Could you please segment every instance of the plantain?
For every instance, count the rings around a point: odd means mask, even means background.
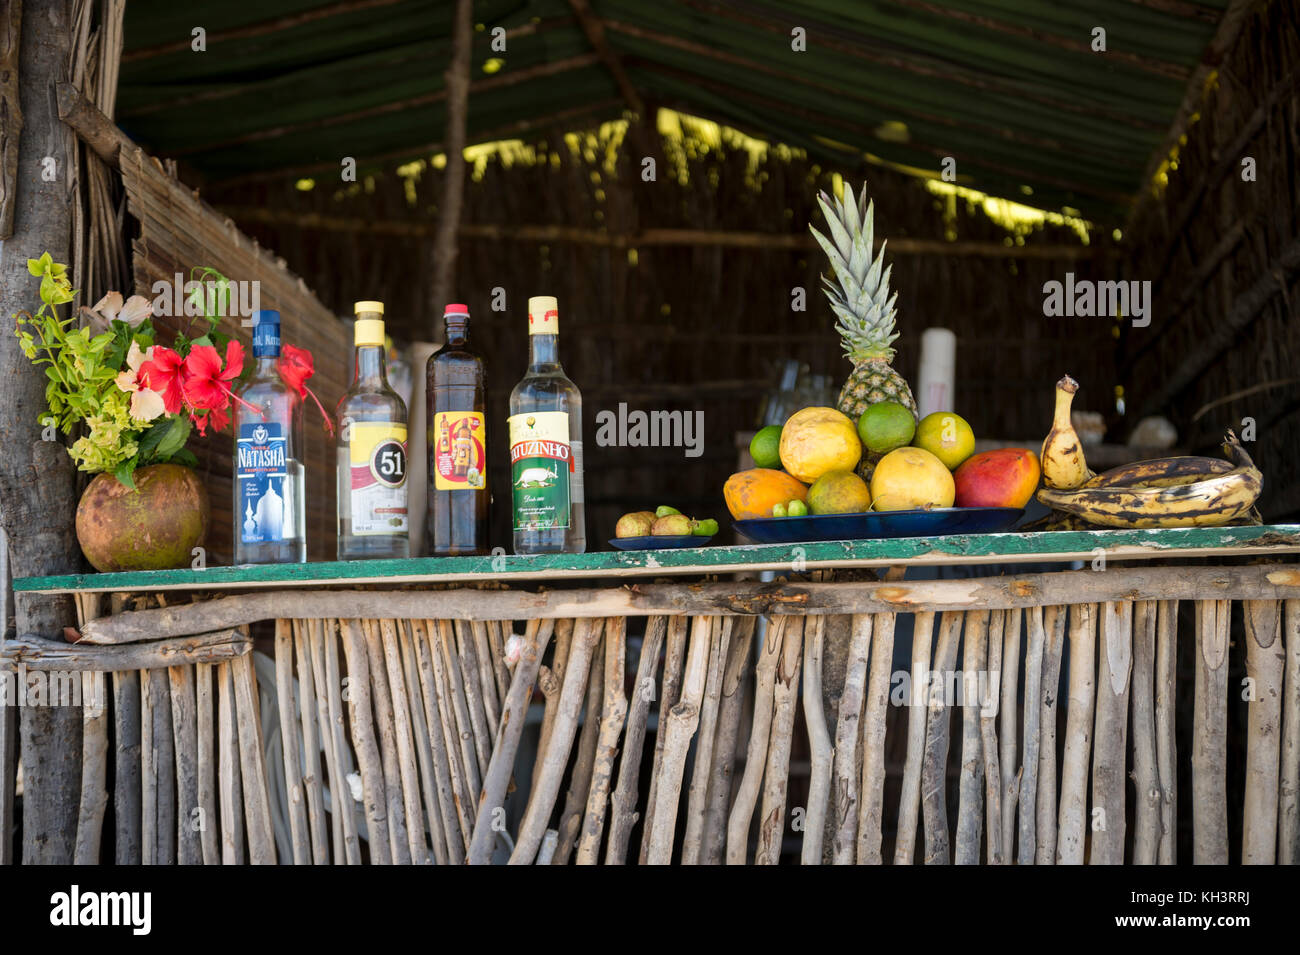
[[[1195,526],[1219,526],[1249,515],[1262,490],[1262,475],[1230,429],[1223,444],[1233,466],[1227,471],[1210,475],[1189,483],[1166,486],[1129,486],[1085,487],[1070,491],[1044,489],[1038,493],[1038,500],[1046,505],[1078,516],[1091,523],[1110,528],[1149,528]]]
[[[1112,487],[1168,487],[1192,483],[1205,478],[1231,471],[1235,465],[1222,459],[1202,456],[1176,456],[1136,462],[1114,468],[1085,482],[1083,488]]]
[[[1077,382],[1067,375],[1057,382],[1053,425],[1043,443],[1040,456],[1042,473],[1045,485],[1050,489],[1071,490],[1078,488],[1093,476],[1087,466],[1080,439],[1071,422],[1071,405],[1078,388]]]

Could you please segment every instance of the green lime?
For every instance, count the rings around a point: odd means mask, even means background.
[[[796,499],[789,502],[786,509],[789,517],[799,517],[806,516],[808,512],[808,507],[804,502]]]
[[[916,420],[909,409],[896,402],[886,401],[870,406],[859,418],[857,428],[859,436],[868,451],[878,454],[883,454],[900,447],[906,446],[912,441],[916,427]]]
[[[777,503],[772,508],[772,517],[777,518],[783,518],[787,516],[787,509],[785,504]]]
[[[758,431],[750,442],[749,450],[757,468],[779,469],[782,467],[779,451],[782,427],[778,425],[768,425]]]
[[[937,456],[949,470],[953,470],[974,453],[975,439],[970,425],[961,417],[950,411],[933,412],[923,418],[917,427],[913,445],[928,451]]]

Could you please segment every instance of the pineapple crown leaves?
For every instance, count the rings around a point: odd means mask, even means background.
[[[830,306],[838,319],[836,327],[843,341],[846,356],[855,361],[875,359],[892,360],[895,351],[888,346],[900,336],[894,331],[896,294],[889,296],[889,284],[892,268],[884,265],[884,242],[878,256],[872,259],[874,231],[874,202],[868,202],[865,184],[856,197],[851,185],[845,183],[843,199],[835,200],[824,192],[819,193],[818,201],[831,235],[829,239],[810,224],[810,231],[828,256],[836,281],[822,276]]]

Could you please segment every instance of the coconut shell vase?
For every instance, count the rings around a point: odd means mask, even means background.
[[[203,486],[193,469],[175,464],[156,464],[134,471],[135,490],[120,483],[112,474],[100,473],[90,482],[82,496],[76,514],[76,532],[81,549],[92,567],[101,572],[173,569],[191,566],[194,548],[202,544],[209,524],[208,500]]]

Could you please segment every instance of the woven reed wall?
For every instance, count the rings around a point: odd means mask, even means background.
[[[1200,109],[1200,119],[1189,130],[1165,194],[1127,239],[1129,277],[1154,281],[1155,319],[1148,329],[1133,332],[1121,345],[1123,375],[1131,394],[1146,393],[1175,422],[1190,448],[1212,453],[1227,426],[1240,431],[1247,416],[1256,422],[1257,441],[1245,444],[1267,479],[1259,507],[1266,519],[1277,520],[1300,513],[1300,263],[1300,29],[1300,6],[1275,2],[1252,14]],[[1254,159],[1256,181],[1244,181],[1242,159]],[[1212,407],[1194,421],[1201,408],[1240,392],[1250,392]],[[1188,379],[1182,388],[1159,387],[1177,376]]]
[[[772,150],[751,169],[747,151],[649,135],[638,145],[625,141],[609,171],[603,141],[555,138],[539,144],[537,164],[488,162],[469,184],[457,272],[457,299],[471,305],[473,337],[489,363],[490,420],[503,426],[509,391],[527,365],[525,302],[530,294],[557,294],[562,316],[561,355],[566,370],[582,389],[586,416],[588,529],[593,545],[610,537],[621,512],[666,502],[703,516],[722,517],[721,486],[735,466],[734,434],[754,426],[761,399],[785,359],[795,358],[840,384],[848,371],[818,279],[826,264],[821,250],[669,245],[610,247],[583,242],[512,239],[521,226],[554,226],[631,236],[655,228],[741,231],[803,237],[808,222],[822,222],[814,199],[836,171],[807,158]],[[1064,323],[1042,317],[1042,284],[1067,272],[1091,275],[1093,262],[891,253],[900,320],[897,366],[910,380],[916,375],[920,332],[933,324],[954,328],[959,338],[957,407],[980,436],[1038,442],[1050,424],[1052,383],[1067,371],[1084,383],[1078,406],[1103,410],[1113,403],[1113,337],[1105,319]],[[345,312],[356,298],[384,298],[394,335],[432,339],[440,312],[429,302],[433,227],[442,175],[428,168],[410,184],[391,173],[345,190],[324,180],[307,193],[286,184],[242,185],[209,196],[261,242],[273,247],[333,307]],[[948,207],[914,178],[873,167],[839,170],[856,184],[865,176],[875,202],[878,237],[1014,242],[1005,229],[962,200]],[[594,421],[599,410],[616,410],[621,401],[635,409],[704,411],[704,455],[688,459],[677,449],[595,447]],[[1049,226],[1021,239],[1030,244],[1080,245],[1068,227]],[[498,492],[492,540],[508,541],[505,503]],[[504,441],[495,444],[494,487],[506,488]],[[641,180],[643,155],[657,159],[657,181]],[[792,311],[792,288],[807,289],[807,311]],[[506,312],[489,310],[493,288],[506,290]]]

